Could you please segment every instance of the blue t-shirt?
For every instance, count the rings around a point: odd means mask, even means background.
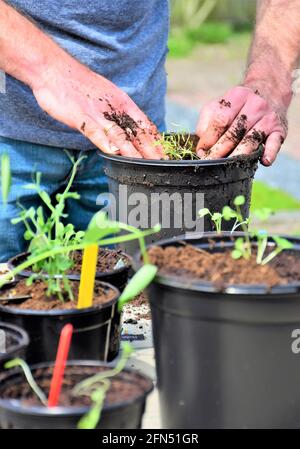
[[[47,33],[62,47],[76,58],[96,72],[109,79],[126,92],[161,130],[164,125],[164,100],[166,89],[166,78],[164,65],[167,49],[167,41],[169,17],[168,0],[39,0],[10,0],[9,3],[21,12],[33,18],[41,29]],[[86,149],[93,148],[92,144],[78,132],[53,119],[40,109],[30,89],[18,80],[6,75],[6,93],[0,93],[0,136],[29,142],[73,149]]]

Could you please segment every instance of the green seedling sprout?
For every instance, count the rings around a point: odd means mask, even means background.
[[[163,133],[161,138],[154,144],[162,147],[165,155],[171,160],[195,160],[199,159],[195,150],[193,141],[190,134],[183,132],[179,133],[175,133],[169,134]]]
[[[101,372],[90,377],[82,381],[75,386],[72,391],[72,395],[77,397],[84,396],[89,396],[93,404],[87,414],[82,417],[78,423],[78,429],[94,429],[97,425],[100,419],[107,391],[108,391],[111,385],[111,379],[121,373],[125,367],[129,358],[133,351],[133,347],[127,342],[122,343],[122,353],[120,359],[115,367]],[[37,384],[31,372],[30,368],[25,361],[19,358],[15,358],[5,363],[4,367],[7,369],[11,369],[16,367],[20,367],[25,375],[26,379],[32,390],[46,408],[48,403],[48,402],[45,394]]]
[[[221,233],[222,231],[222,222],[223,216],[222,214],[218,212],[212,213],[206,208],[204,208],[199,211],[199,217],[202,218],[208,215],[210,216],[211,220],[214,224],[215,229],[217,233]]]
[[[11,369],[17,367],[21,368],[24,374],[26,379],[32,390],[36,395],[44,406],[47,406],[47,399],[45,394],[44,393],[37,384],[31,372],[30,368],[27,363],[23,360],[19,358],[15,358],[5,363],[4,368],[7,369]]]
[[[80,429],[94,429],[97,425],[100,419],[107,391],[108,391],[111,385],[111,379],[113,378],[123,371],[129,358],[133,351],[132,347],[128,342],[124,342],[122,346],[122,355],[115,368],[101,372],[81,382],[74,387],[72,393],[75,396],[89,396],[93,403],[91,408],[87,414],[80,419],[77,427]]]
[[[281,237],[268,235],[267,231],[254,229],[249,232],[249,225],[251,222],[253,217],[249,217],[248,219],[244,219],[241,209],[241,206],[245,204],[245,200],[244,196],[240,195],[234,199],[235,210],[229,206],[225,206],[222,211],[222,213],[212,213],[209,209],[204,208],[199,211],[199,216],[202,217],[209,215],[213,223],[217,233],[222,233],[222,220],[229,221],[235,219],[232,229],[232,233],[240,227],[245,235],[235,239],[234,249],[231,254],[233,259],[237,260],[241,258],[249,260],[252,254],[252,244],[251,240],[256,239],[257,248],[256,263],[259,265],[265,265],[284,250],[291,249],[293,248],[293,244],[288,240]],[[260,222],[267,221],[272,213],[271,209],[267,208],[263,208],[253,212],[253,214]],[[271,253],[266,256],[265,255],[270,237],[275,242],[275,248]]]
[[[21,209],[19,217],[12,220],[12,224],[24,223],[25,229],[24,237],[29,243],[29,258],[1,279],[0,288],[15,275],[28,268],[32,268],[33,274],[26,282],[28,286],[38,279],[43,280],[47,286],[46,296],[55,296],[62,301],[67,300],[74,300],[72,285],[67,274],[74,265],[73,256],[74,251],[85,249],[89,244],[96,244],[100,246],[116,245],[125,241],[138,240],[144,263],[150,265],[149,262],[144,238],[160,230],[160,225],[155,226],[151,229],[144,231],[139,230],[132,226],[122,223],[109,220],[106,214],[100,211],[94,215],[86,231],[75,231],[73,224],[63,224],[67,217],[65,211],[66,201],[70,199],[77,200],[81,197],[77,192],[71,192],[71,188],[80,164],[85,159],[85,155],[76,161],[67,153],[73,165],[70,177],[65,190],[61,193],[57,194],[54,201],[41,186],[41,172],[36,173],[34,182],[25,186],[26,189],[35,190],[49,213],[44,213],[43,207],[25,209],[20,205]],[[2,167],[5,174],[2,178],[2,192],[8,192],[10,181],[9,159],[5,158]],[[154,273],[151,265],[149,273]],[[125,234],[119,235],[124,230]]]
[[[93,243],[99,246],[107,246],[130,240],[138,239],[140,243],[140,247],[145,265],[141,267],[143,277],[138,273],[133,277],[124,291],[122,297],[122,303],[128,302],[129,300],[134,298],[134,296],[130,297],[129,292],[131,295],[137,291],[139,294],[152,280],[156,273],[156,269],[153,265],[149,264],[148,256],[145,247],[144,238],[160,230],[160,226],[158,225],[151,229],[143,231],[137,229],[129,225],[122,223],[109,220],[106,213],[101,211],[94,215],[81,242],[82,243],[63,246],[55,246],[50,249],[46,246],[44,251],[41,251],[37,254],[32,255],[25,261],[16,267],[9,273],[0,279],[0,288],[13,277],[25,270],[39,263],[44,260],[53,259],[58,255],[65,254],[78,250],[82,250]],[[45,278],[44,282],[50,287],[54,289],[57,287],[57,278]],[[61,294],[68,293],[68,289],[63,290],[65,283],[59,285]],[[128,234],[110,237],[110,236],[121,232],[126,230]],[[54,286],[51,285],[54,281]]]
[[[10,159],[8,153],[4,153],[1,158],[1,185],[2,201],[5,205],[7,203],[10,190],[11,186],[11,178]]]

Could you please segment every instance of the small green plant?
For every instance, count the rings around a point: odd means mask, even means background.
[[[0,288],[11,278],[27,268],[32,268],[34,273],[27,281],[28,286],[38,279],[43,280],[47,286],[47,296],[54,296],[62,300],[74,300],[72,285],[67,275],[68,271],[73,267],[73,260],[72,255],[74,251],[83,250],[88,246],[92,244],[103,246],[115,245],[122,242],[138,239],[145,264],[142,268],[143,278],[139,277],[139,273],[133,278],[123,294],[127,293],[127,301],[133,298],[127,292],[137,290],[140,284],[146,287],[155,275],[157,269],[149,263],[145,245],[144,237],[158,231],[161,227],[158,225],[151,229],[145,231],[141,231],[132,226],[110,220],[106,214],[100,211],[94,215],[86,231],[80,231],[76,232],[72,224],[63,224],[66,218],[65,207],[67,199],[75,200],[80,198],[77,192],[71,192],[71,188],[79,166],[84,157],[75,161],[71,158],[73,165],[72,171],[67,185],[64,191],[56,195],[56,200],[54,204],[48,193],[41,188],[41,173],[36,174],[34,183],[24,186],[28,189],[35,190],[43,202],[48,211],[47,217],[42,206],[36,209],[32,207],[27,210],[21,207],[20,217],[12,220],[12,224],[24,223],[26,231],[24,237],[29,243],[29,255],[26,261],[22,263],[1,279]],[[8,192],[10,185],[10,168],[8,159],[1,163],[5,173],[5,187],[2,191]],[[126,234],[119,235],[124,230]]]
[[[47,399],[45,394],[44,393],[37,384],[31,372],[30,368],[26,362],[23,359],[17,358],[10,360],[4,364],[5,369],[10,369],[18,367],[21,368],[24,374],[26,379],[32,390],[36,395],[44,406],[47,406]]]
[[[194,160],[199,159],[196,153],[194,143],[192,138],[189,133],[182,132],[180,133],[173,133],[169,134],[163,133],[161,139],[156,142],[156,144],[162,146],[165,155],[171,160]]]
[[[132,347],[129,343],[125,342],[122,345],[122,353],[120,359],[114,368],[104,370],[82,381],[75,386],[72,391],[72,395],[75,397],[86,396],[91,399],[92,405],[87,414],[82,417],[78,423],[78,429],[94,429],[97,425],[101,418],[101,414],[107,392],[111,385],[111,379],[112,379],[123,371],[129,358],[133,351]],[[27,363],[23,360],[19,358],[15,358],[5,363],[4,368],[9,369],[17,367],[21,368],[29,385],[42,404],[47,408],[47,398],[45,394],[37,384]]]
[[[10,159],[8,153],[4,153],[1,158],[1,188],[2,200],[3,204],[6,204],[8,200],[8,196],[10,191],[11,185],[11,180]]]
[[[293,244],[288,240],[278,236],[270,236],[266,231],[254,229],[249,230],[249,226],[254,216],[261,222],[269,220],[268,219],[273,212],[268,208],[264,208],[254,211],[250,218],[244,219],[241,209],[241,207],[245,202],[244,196],[240,195],[234,199],[234,209],[226,205],[221,212],[211,213],[209,209],[204,208],[199,211],[199,215],[201,218],[209,215],[213,223],[217,233],[222,233],[222,222],[223,220],[227,221],[234,220],[234,221],[231,233],[235,232],[238,228],[242,229],[244,235],[235,239],[235,245],[231,254],[232,258],[236,260],[242,258],[248,260],[251,258],[253,251],[253,241],[255,241],[257,249],[256,254],[256,263],[259,265],[265,265],[284,250],[293,249]],[[266,251],[269,245],[270,240],[273,240],[274,249],[266,255]]]
[[[96,427],[100,419],[107,391],[108,391],[111,385],[111,380],[116,376],[123,371],[129,358],[133,351],[130,343],[124,342],[122,346],[122,354],[120,359],[115,367],[109,370],[106,370],[89,378],[84,380],[75,386],[72,392],[73,396],[89,396],[92,402],[92,406],[87,414],[81,418],[78,424],[78,429],[92,429]]]
[[[122,305],[134,298],[138,294],[152,281],[156,273],[157,268],[149,263],[148,255],[146,250],[144,238],[160,230],[160,226],[158,225],[151,229],[143,231],[139,230],[132,226],[119,222],[109,220],[106,213],[100,211],[94,215],[80,243],[54,245],[50,247],[46,246],[37,254],[30,255],[27,260],[16,267],[0,279],[0,288],[4,286],[7,281],[18,274],[22,271],[34,266],[44,260],[55,260],[56,256],[67,254],[73,251],[83,250],[88,246],[94,244],[105,247],[127,241],[139,239],[139,242],[144,264],[136,274],[130,281],[120,297],[122,301]],[[67,285],[63,282],[58,284],[56,277],[44,277],[44,281],[47,285],[50,293],[53,287],[55,296],[65,299],[66,294],[70,295],[70,290],[71,286]],[[74,296],[71,290],[71,296],[68,297],[71,301]],[[125,230],[127,234],[117,235]],[[65,277],[66,273],[61,270]]]

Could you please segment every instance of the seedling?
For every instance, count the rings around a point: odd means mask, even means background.
[[[175,133],[169,134],[163,133],[161,139],[156,142],[156,144],[162,147],[165,155],[171,160],[195,160],[199,159],[195,150],[194,145],[193,139],[191,138],[190,134],[186,133]]]
[[[67,273],[73,266],[72,255],[74,251],[83,250],[91,245],[105,246],[116,245],[122,242],[137,239],[146,265],[143,270],[144,276],[144,284],[153,279],[156,271],[152,265],[148,264],[148,258],[144,238],[149,235],[160,230],[159,224],[150,230],[142,231],[123,223],[110,220],[105,213],[100,211],[94,215],[86,231],[75,231],[73,224],[64,224],[63,220],[67,218],[65,211],[65,206],[68,199],[76,200],[80,198],[79,193],[70,191],[79,166],[84,157],[74,161],[70,156],[73,166],[69,181],[63,193],[57,194],[54,203],[47,192],[41,188],[41,173],[37,173],[34,182],[24,187],[36,191],[46,207],[49,213],[46,218],[43,207],[26,209],[22,208],[19,217],[12,220],[12,224],[24,223],[26,230],[23,238],[30,242],[29,249],[29,255],[26,261],[22,263],[1,279],[0,288],[10,279],[25,269],[32,268],[34,273],[27,281],[27,285],[32,285],[35,280],[40,279],[47,284],[47,296],[57,296],[61,301],[74,300],[72,285],[68,278]],[[6,197],[9,191],[11,178],[9,160],[5,157],[2,161],[2,193],[6,191]],[[127,234],[119,235],[123,230]]]
[[[249,260],[252,255],[253,244],[252,242],[255,238],[257,248],[256,259],[257,265],[265,265],[284,250],[291,249],[293,248],[293,244],[288,240],[281,237],[268,235],[266,231],[254,229],[250,231],[249,226],[254,216],[261,221],[267,221],[272,213],[270,209],[266,208],[254,211],[253,216],[251,216],[247,219],[244,219],[241,209],[241,207],[245,202],[244,196],[240,195],[234,199],[235,210],[228,206],[223,207],[222,213],[212,213],[206,208],[201,209],[198,216],[203,217],[209,215],[213,223],[217,233],[222,233],[222,220],[229,221],[235,219],[232,229],[232,233],[239,228],[243,230],[244,235],[235,239],[234,249],[231,254],[232,258],[236,260],[242,258]],[[265,255],[270,239],[274,241],[275,246],[274,250],[267,255]]]
[[[50,260],[50,266],[52,261],[58,255],[63,255],[75,251],[84,249],[92,244],[105,247],[127,241],[137,239],[139,240],[145,266],[141,268],[143,276],[138,275],[139,272],[133,277],[121,297],[124,303],[135,297],[128,294],[129,291],[133,292],[138,291],[137,294],[151,282],[156,274],[157,268],[149,263],[148,256],[145,247],[144,237],[160,230],[160,226],[158,225],[151,229],[142,231],[120,222],[116,222],[109,220],[106,213],[100,211],[94,215],[81,242],[77,244],[71,244],[63,246],[52,246],[49,250],[47,246],[37,254],[30,255],[28,259],[16,267],[9,273],[0,280],[0,289],[9,280],[21,272],[39,263],[44,260]],[[44,280],[48,287],[48,293],[54,290],[54,294],[64,300],[66,294],[71,295],[67,298],[72,300],[73,296],[69,282],[66,276],[66,272],[61,270],[63,274],[62,279],[58,279],[54,276],[45,277]],[[116,235],[122,231],[127,231],[127,234],[121,235]],[[39,275],[43,278],[43,272]],[[63,282],[67,279],[67,283]]]
[[[5,205],[6,204],[8,200],[8,196],[10,191],[11,185],[11,180],[10,159],[8,153],[4,153],[1,158],[1,185],[2,201]]]
[[[130,343],[124,342],[122,346],[122,353],[120,359],[114,368],[101,371],[99,374],[96,374],[82,381],[75,386],[72,391],[72,395],[78,397],[83,396],[87,396],[91,399],[92,405],[87,414],[82,417],[78,423],[78,429],[92,429],[96,427],[100,419],[107,391],[108,391],[111,385],[111,380],[123,371],[129,358],[133,351]],[[24,360],[17,358],[7,362],[4,366],[7,369],[18,367],[22,369],[26,379],[31,388],[42,404],[46,407],[48,406],[47,398],[45,393],[41,389],[36,382],[31,372],[30,368]]]

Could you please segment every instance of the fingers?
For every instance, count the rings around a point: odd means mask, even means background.
[[[116,126],[114,131],[115,139],[112,139],[108,131],[111,127],[112,124],[109,122],[105,122],[104,126],[93,120],[89,117],[86,117],[86,119],[82,121],[82,124],[80,130],[82,134],[86,137],[95,145],[105,153],[115,155],[120,154],[124,156],[133,157],[140,157],[134,146],[128,141],[126,141],[124,133],[120,128]]]
[[[265,148],[263,156],[261,160],[262,164],[266,166],[270,166],[275,160],[284,140],[284,138],[281,133],[277,131],[278,132],[274,132],[268,136],[265,146]]]
[[[211,149],[218,141],[232,123],[244,105],[249,92],[248,89],[239,86],[230,90],[223,98],[218,101],[214,101],[206,106],[201,113],[199,122],[197,128],[197,133],[200,137],[197,147],[197,154],[200,156],[206,151]]]
[[[253,94],[248,96],[248,98],[244,106],[230,127],[213,147],[211,147],[209,157],[212,159],[222,158],[226,156],[243,141],[244,138],[250,129],[255,125],[257,128],[258,133],[263,132],[267,135],[275,124],[277,118],[274,113],[274,118],[270,116],[267,120],[265,117],[268,112],[269,107],[266,101],[257,95]],[[249,144],[253,146],[257,141],[252,139],[252,135],[250,134],[244,143],[248,149]],[[258,126],[257,122],[261,122],[261,126]],[[257,135],[259,141],[261,136]]]

